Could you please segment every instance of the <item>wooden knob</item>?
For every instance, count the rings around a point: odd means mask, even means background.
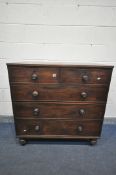
[[[86,98],[87,97],[87,93],[86,92],[82,92],[81,95],[81,97]]]
[[[78,126],[77,130],[80,132],[84,131],[83,130],[83,127],[82,126]]]
[[[37,97],[39,95],[38,91],[33,91],[32,93],[33,97]]]
[[[25,129],[22,131],[26,133],[27,131],[27,129]]]
[[[35,127],[35,131],[39,131],[40,130],[40,126],[38,125],[36,126]]]
[[[32,76],[32,80],[37,80],[38,78],[37,74],[33,73]]]
[[[20,137],[19,142],[21,145],[25,145],[27,142],[27,140],[21,138]]]
[[[86,80],[87,82],[89,78],[88,75],[83,75],[82,78],[82,80],[86,82]]]
[[[39,113],[39,108],[34,108],[33,113],[36,117]]]
[[[101,77],[97,77],[97,80],[100,81],[101,79]]]
[[[81,116],[85,115],[85,110],[84,109],[80,109],[79,112]]]

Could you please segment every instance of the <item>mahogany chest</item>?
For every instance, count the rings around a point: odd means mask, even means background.
[[[10,86],[13,109],[15,126],[16,130],[16,134],[20,142],[23,146],[29,139],[82,139],[90,141],[91,144],[95,144],[101,133],[105,110],[109,88],[112,72],[113,66],[91,65],[55,65],[35,64],[13,63],[7,64],[8,69]]]

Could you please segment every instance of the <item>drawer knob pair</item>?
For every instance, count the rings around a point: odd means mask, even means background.
[[[33,97],[37,97],[39,95],[38,91],[33,91],[32,94]]]
[[[89,78],[88,75],[84,75],[83,74],[82,79],[84,82],[88,81]]]
[[[87,93],[86,92],[82,92],[81,95],[81,97],[85,99],[86,97],[87,99]]]
[[[32,80],[37,80],[38,78],[37,74],[33,73],[32,76]]]

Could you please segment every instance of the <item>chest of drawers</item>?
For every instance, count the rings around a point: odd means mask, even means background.
[[[14,117],[15,126],[16,130],[16,134],[21,144],[24,145],[28,139],[82,139],[90,141],[91,144],[95,144],[101,133],[105,110],[109,88],[113,67],[114,66],[82,65],[56,65],[34,64],[23,64],[9,63],[7,65],[8,69],[10,86]]]

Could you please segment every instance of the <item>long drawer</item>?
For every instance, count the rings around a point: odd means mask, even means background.
[[[84,122],[73,120],[56,120],[52,119],[46,120],[27,120],[17,119],[16,122],[16,129],[17,135],[47,135],[68,135],[85,136],[100,136],[101,130],[102,121],[101,120],[95,121],[82,121]]]
[[[108,86],[102,85],[82,85],[84,86],[78,85],[75,86],[71,85],[67,85],[67,86],[60,84],[62,85],[45,85],[29,84],[31,85],[25,84],[12,84],[11,86],[11,90],[12,100],[15,101],[54,101],[105,101],[107,100]]]
[[[85,68],[67,67],[51,67],[53,66],[47,67],[43,67],[25,66],[21,66],[17,65],[19,66],[9,66],[8,70],[9,72],[9,76],[10,82],[22,82],[41,83],[57,83],[61,82],[66,83],[79,83],[83,84],[87,83],[92,84],[109,84],[112,72],[111,69],[95,68]]]
[[[105,110],[105,104],[80,104],[62,103],[49,103],[27,102],[15,102],[13,103],[13,107],[14,117],[17,118],[40,118],[53,118],[67,119],[65,118],[82,120],[91,119],[103,119],[104,114]]]

